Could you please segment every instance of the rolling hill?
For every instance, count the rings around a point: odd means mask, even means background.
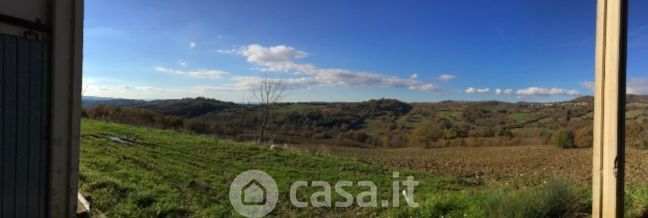
[[[437,147],[460,146],[498,146],[550,144],[554,133],[558,130],[565,129],[574,132],[575,138],[574,146],[581,147],[591,146],[593,99],[590,95],[563,102],[545,103],[483,101],[479,102],[447,101],[432,103],[406,103],[390,99],[379,99],[362,102],[342,103],[323,103],[319,102],[299,103],[282,103],[272,106],[269,129],[271,140],[276,143],[305,144],[328,144],[361,147],[393,147],[418,146],[412,140],[415,130],[423,124],[437,124],[442,126],[431,126],[426,128],[435,128],[444,130],[433,145]],[[180,99],[146,101],[121,99],[87,100],[84,113],[86,117],[154,127],[168,126],[159,120],[176,120],[167,128],[176,129],[186,129],[190,132],[206,133],[241,141],[256,140],[262,113],[258,105],[250,104],[240,104],[205,98],[186,98]],[[627,115],[628,145],[635,147],[648,147],[648,129],[644,125],[648,120],[648,97],[628,95]],[[142,114],[147,114],[148,118],[142,118]],[[117,111],[112,106],[122,109]]]

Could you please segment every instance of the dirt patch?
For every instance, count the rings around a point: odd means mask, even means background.
[[[148,146],[153,147],[151,146],[156,146],[156,144],[146,142],[133,137],[119,136],[112,135],[108,134],[103,134],[104,138],[115,143],[126,145],[137,145]]]
[[[541,146],[488,147],[459,147],[426,149],[417,147],[390,149],[370,149],[339,147],[332,147],[328,150],[332,154],[356,157],[364,160],[397,168],[405,168],[424,172],[438,176],[452,176],[488,182],[493,182],[503,180],[531,178],[529,179],[560,177],[566,178],[582,184],[591,184],[592,162],[592,148],[574,149],[559,149],[552,146],[543,145]],[[648,150],[640,150],[628,148],[626,152],[626,183],[648,183]]]

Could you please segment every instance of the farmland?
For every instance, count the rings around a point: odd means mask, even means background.
[[[553,178],[558,177],[567,178],[576,184],[587,185],[591,183],[592,152],[591,148],[569,149],[561,149],[548,145],[530,145],[528,146],[479,147],[455,147],[426,149],[417,147],[386,149],[367,149],[343,147],[327,147],[327,153],[358,158],[370,162],[392,167],[409,169],[427,173],[434,176],[451,176],[486,183],[494,183],[514,179],[522,181],[526,178],[531,178],[528,182],[538,182],[537,178]],[[640,184],[648,182],[648,150],[630,148],[626,152],[626,183],[631,184]],[[298,148],[306,152],[318,150],[316,149]]]

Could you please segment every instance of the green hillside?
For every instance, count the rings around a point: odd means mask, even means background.
[[[356,147],[384,147],[427,146],[429,143],[417,143],[415,131],[418,127],[438,129],[443,131],[434,137],[434,143],[429,145],[433,147],[475,146],[508,146],[549,144],[557,131],[563,129],[571,131],[575,136],[573,147],[591,147],[592,139],[592,127],[593,97],[582,97],[570,101],[549,103],[514,103],[491,101],[470,102],[454,101],[446,101],[433,103],[407,103],[392,99],[378,99],[361,102],[329,103],[279,103],[271,106],[267,130],[269,139],[276,143],[338,145]],[[259,127],[263,118],[260,106],[255,104],[240,104],[205,98],[187,98],[154,101],[120,100],[95,101],[87,103],[82,115],[87,118],[111,121],[122,123],[213,135],[238,141],[250,141],[258,139]],[[627,131],[627,145],[639,148],[648,148],[648,129],[644,126],[647,119],[648,97],[629,95],[628,101],[626,125]],[[427,127],[421,123],[436,124]]]
[[[360,181],[371,180],[378,186],[378,200],[391,199],[392,169],[354,159],[297,153],[289,151],[275,151],[259,146],[164,130],[137,127],[91,120],[82,120],[80,175],[80,192],[90,200],[95,216],[104,215],[111,217],[224,217],[238,216],[230,206],[228,199],[229,184],[239,173],[251,169],[263,170],[274,177],[280,190],[279,204],[271,215],[283,217],[290,216],[306,217],[323,216],[386,216],[390,217],[433,216],[468,217],[491,215],[496,216],[509,215],[506,207],[516,207],[528,213],[570,214],[580,212],[587,212],[587,203],[583,204],[580,199],[587,199],[583,188],[566,188],[563,182],[557,181],[535,187],[516,187],[514,181],[502,185],[488,186],[459,179],[443,178],[432,178],[421,173],[399,170],[402,178],[412,174],[421,184],[416,189],[415,199],[422,205],[418,208],[409,208],[405,206],[398,208],[317,208],[310,207],[303,209],[292,207],[289,203],[289,186],[293,181],[302,180],[312,181],[321,180],[333,183],[340,180]],[[299,199],[308,199],[310,193],[321,190],[307,188],[298,193]],[[367,188],[346,188],[354,196]],[[333,192],[333,203],[345,199]],[[560,204],[546,203],[550,201],[560,202]],[[401,205],[405,204],[401,198]]]
[[[89,120],[83,120],[82,127],[81,167],[80,183],[81,191],[90,195],[93,206],[110,217],[119,216],[133,217],[220,216],[230,216],[235,215],[228,201],[229,183],[240,173],[250,169],[262,170],[273,176],[282,192],[281,197],[282,201],[274,213],[278,214],[316,215],[322,213],[371,213],[375,211],[339,210],[315,210],[293,211],[287,203],[289,186],[292,181],[303,180],[311,181],[316,180],[332,181],[343,180],[371,180],[377,183],[378,187],[391,188],[391,170],[382,167],[348,159],[321,156],[305,155],[284,151],[273,151],[253,145],[221,140],[203,136],[191,135],[155,129],[135,127]],[[463,187],[461,183],[447,180],[441,181],[428,180],[419,190],[428,192],[437,190],[442,183]],[[116,137],[127,143],[122,143],[110,137]],[[381,196],[391,196],[390,192]]]

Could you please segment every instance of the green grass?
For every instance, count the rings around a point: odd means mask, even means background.
[[[485,205],[485,210],[489,217],[509,217],[513,218],[536,217],[573,217],[577,216],[579,211],[588,212],[590,208],[588,202],[582,202],[581,199],[588,199],[587,193],[582,190],[570,190],[569,182],[562,180],[552,180],[546,184],[534,189],[518,191],[513,191],[505,189],[493,192],[486,198]]]
[[[203,217],[236,216],[228,202],[229,183],[241,172],[252,169],[262,170],[273,176],[278,184],[280,192],[280,203],[273,215],[282,216],[314,216],[322,214],[365,214],[384,213],[385,209],[296,209],[287,204],[289,198],[288,191],[291,183],[298,180],[314,181],[319,180],[328,181],[333,184],[341,179],[354,181],[369,180],[375,182],[379,189],[378,199],[391,199],[392,170],[383,167],[351,159],[317,155],[309,155],[285,151],[273,151],[253,145],[215,139],[207,136],[190,135],[176,132],[89,120],[82,120],[82,126],[80,172],[80,191],[88,196],[94,208],[110,217],[171,217],[184,216]],[[401,178],[412,175],[421,180],[422,185],[417,188],[417,193],[433,194],[447,188],[458,189],[470,188],[470,185],[450,179],[438,178],[434,179],[428,178],[419,173],[401,171]],[[131,144],[122,144],[111,141],[107,136],[115,136],[130,140]],[[349,188],[348,191],[354,195],[365,190],[361,188]],[[305,189],[299,196],[308,196],[316,190]],[[334,194],[333,202],[343,198]]]
[[[626,217],[648,217],[648,184],[641,184],[639,185],[626,185],[625,207],[626,213]]]
[[[283,105],[285,106],[275,108],[275,112],[278,113],[291,113],[304,111],[321,109],[325,107],[323,107],[318,105],[300,104],[291,104],[289,105]]]
[[[365,122],[364,128],[361,130],[363,131],[370,134],[377,134],[382,133],[387,131],[386,127],[386,123],[378,118],[374,118],[372,119],[366,119]]]
[[[630,110],[626,111],[626,118],[627,120],[638,119],[646,116],[645,110],[639,109],[637,110]]]
[[[552,131],[546,128],[538,127],[523,127],[525,128],[520,128],[512,129],[513,134],[517,136],[522,136],[526,137],[539,136],[543,134],[548,134]]]
[[[515,112],[517,113],[513,113],[510,115],[510,119],[514,120],[517,123],[523,123],[534,119],[535,118],[534,116],[535,114],[531,112]]]
[[[518,188],[505,182],[488,185],[476,184],[460,179],[441,177],[431,177],[423,173],[388,168],[354,159],[322,155],[305,154],[288,151],[272,151],[260,146],[217,139],[206,136],[192,135],[170,131],[89,120],[82,120],[80,172],[80,192],[89,198],[95,215],[105,214],[109,217],[238,217],[229,204],[228,195],[230,182],[241,172],[252,169],[262,170],[273,176],[280,190],[279,204],[270,216],[287,217],[314,217],[319,216],[332,217],[421,217],[541,217],[570,216],[589,212],[590,198],[589,187],[577,187],[560,180],[531,187]],[[414,176],[421,184],[416,190],[415,199],[422,205],[418,208],[403,206],[396,208],[295,208],[290,205],[288,191],[291,183],[298,180],[314,181],[319,179],[333,184],[340,180],[360,181],[369,179],[378,185],[378,200],[391,199],[392,174],[394,170],[400,171],[402,180],[406,176]],[[626,211],[631,216],[645,215],[648,207],[648,185],[635,185],[628,188]],[[318,189],[305,188],[298,195],[303,200]],[[129,145],[113,142],[106,136],[116,136],[129,141]],[[367,189],[356,187],[347,189],[353,196]],[[333,202],[344,199],[333,192]],[[401,197],[401,206],[406,202]]]
[[[411,115],[402,116],[398,118],[397,123],[402,126],[409,130],[413,129],[425,119],[422,115],[415,115],[409,114]]]

